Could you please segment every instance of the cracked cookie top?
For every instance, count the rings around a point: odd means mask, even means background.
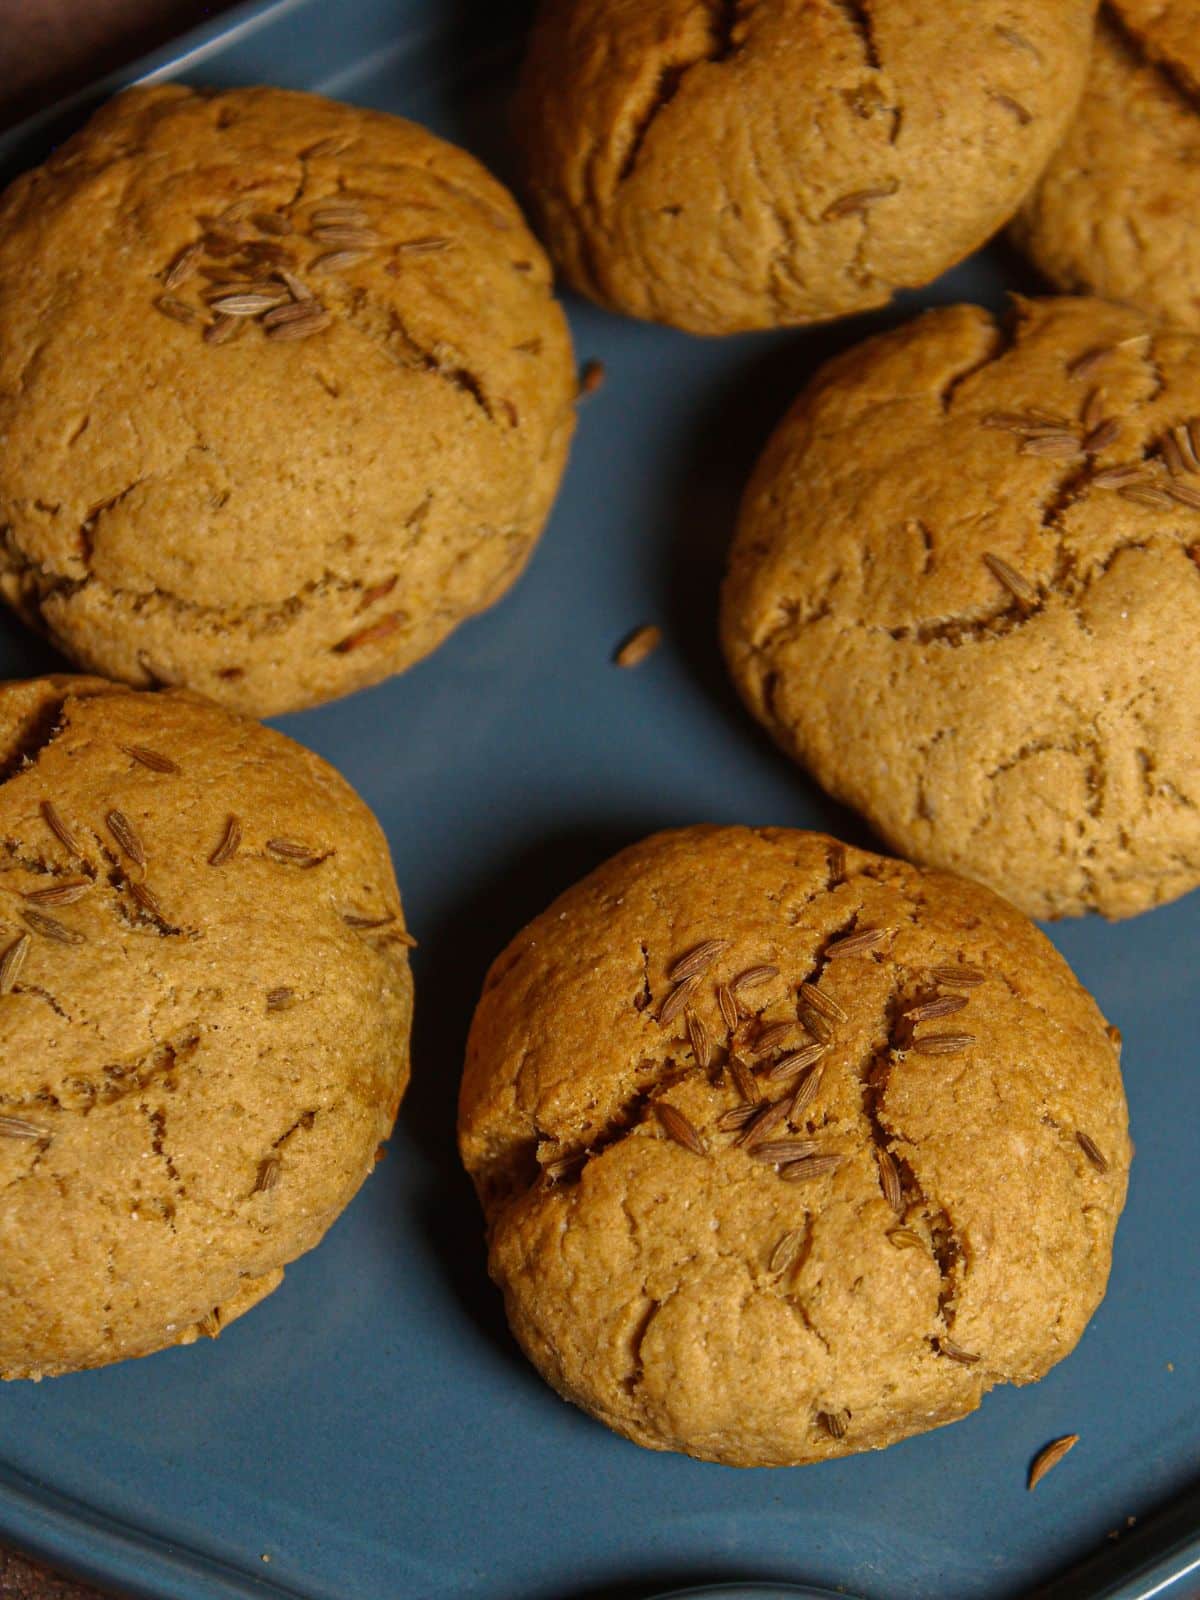
[[[1004,322],[971,305],[936,310],[829,363],[800,398],[769,443],[746,492],[722,600],[723,648],[748,707],[830,792],[862,811],[890,846],[910,858],[965,873],[995,887],[1032,915],[1132,914],[1185,893],[1200,879],[1200,345],[1193,334],[1156,330],[1136,311],[1091,300],[1019,301]]]
[[[709,334],[821,320],[884,304],[898,288],[923,285],[976,248],[1009,218],[1057,143],[1082,90],[1095,0],[964,0],[914,8],[908,0],[545,0],[527,58],[517,111],[532,200],[556,259],[574,286],[614,309]]]
[[[1109,11],[1101,15],[1087,85],[1076,117],[1012,225],[1015,241],[1057,287],[1130,302],[1182,326],[1200,331],[1200,11],[1194,3],[1152,7],[1143,0],[1126,0],[1117,8],[1127,28]]]
[[[1130,1156],[1116,1036],[1056,951],[1016,909],[976,884],[845,847],[821,835],[786,830],[700,827],[657,835],[615,857],[562,896],[514,940],[490,970],[471,1030],[460,1104],[460,1148],[488,1216],[491,1270],[525,1351],[557,1390],[638,1443],[738,1465],[794,1464],[876,1447],[965,1415],[997,1381],[1031,1382],[1072,1349],[1104,1291]]]
[[[411,988],[404,923],[385,839],[366,805],[324,761],[280,735],[181,690],[145,695],[90,679],[58,677],[0,688],[0,1377],[36,1376],[106,1363],[211,1333],[277,1285],[286,1263],[316,1243],[368,1174],[407,1081]]]
[[[265,715],[325,700],[397,672],[434,648],[459,621],[494,601],[521,571],[551,505],[572,431],[575,377],[566,323],[552,293],[548,263],[508,193],[471,157],[410,122],[303,94],[263,88],[215,94],[170,85],[125,92],[0,200],[0,592],[80,664],[135,685],[185,684],[237,709]]]

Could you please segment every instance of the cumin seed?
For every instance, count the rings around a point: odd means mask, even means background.
[[[844,1438],[847,1430],[848,1412],[832,1413],[818,1410],[816,1416],[817,1424],[826,1435],[834,1440],[840,1440]]]
[[[306,317],[298,317],[270,326],[266,331],[266,338],[272,342],[287,342],[305,339],[325,330],[332,325],[333,317],[328,311],[321,309]],[[302,303],[316,307],[320,304],[316,300]],[[279,310],[287,310],[292,308],[282,306]]]
[[[773,1165],[779,1165],[813,1156],[819,1147],[813,1139],[785,1139],[756,1141],[748,1146],[748,1152],[754,1160]]]
[[[730,985],[731,991],[736,996],[742,989],[760,986],[778,975],[779,969],[776,965],[763,964],[747,969],[733,979]]]
[[[1186,471],[1192,474],[1200,474],[1200,419],[1193,419],[1188,423],[1178,425],[1173,431]]]
[[[736,1031],[738,1024],[738,1013],[736,1001],[728,984],[721,984],[718,988],[717,993],[718,1005],[727,1030],[731,1034]]]
[[[798,1123],[803,1112],[814,1099],[818,1091],[821,1079],[821,1067],[818,1062],[805,1071],[788,1105],[787,1119],[789,1123]]]
[[[999,105],[1013,114],[1021,126],[1028,126],[1033,120],[1033,113],[1023,104],[1010,95],[994,91],[990,97]]]
[[[896,1249],[924,1249],[925,1245],[923,1240],[917,1232],[909,1228],[901,1227],[890,1229],[885,1236]]]
[[[1087,351],[1067,364],[1066,372],[1073,379],[1084,380],[1091,376],[1094,372],[1112,352],[1113,346],[1099,346]]]
[[[0,1113],[0,1139],[27,1141],[39,1140],[48,1136],[46,1130],[22,1118]]]
[[[242,826],[239,818],[235,814],[230,814],[220,841],[208,859],[208,865],[215,867],[222,865],[236,855],[242,841]]]
[[[662,641],[662,629],[654,624],[644,624],[633,631],[620,645],[613,657],[614,664],[627,669],[635,667],[645,660],[658,648]]]
[[[449,237],[440,235],[426,235],[399,242],[395,247],[397,253],[419,256],[441,253],[450,247],[452,241]]]
[[[1077,1129],[1075,1137],[1086,1158],[1097,1171],[1104,1175],[1109,1169],[1108,1161],[1094,1141],[1087,1133]]]
[[[811,1008],[833,1021],[844,1022],[848,1020],[848,1014],[840,1004],[814,983],[806,981],[800,984],[799,989],[800,996]]]
[[[762,1094],[755,1078],[736,1055],[730,1055],[728,1063],[730,1074],[737,1089],[742,1098],[747,1104],[756,1105],[762,1101]]]
[[[382,235],[372,228],[343,222],[334,222],[316,227],[312,230],[312,238],[319,243],[348,248],[363,249],[372,249],[384,243]]]
[[[1093,475],[1090,480],[1091,486],[1101,488],[1113,488],[1136,483],[1147,483],[1151,481],[1142,467],[1128,465],[1104,470]]]
[[[802,1070],[819,1060],[826,1052],[828,1047],[823,1043],[818,1042],[787,1053],[778,1059],[765,1074],[767,1082],[777,1082],[793,1077]]]
[[[312,291],[291,271],[281,267],[277,270],[275,275],[282,281],[296,303],[311,302],[314,298]]]
[[[161,921],[165,920],[160,902],[148,885],[142,882],[132,882],[130,886],[130,894],[137,905],[152,917]]]
[[[58,906],[69,905],[77,902],[90,892],[93,885],[90,879],[82,879],[56,884],[49,887],[24,891],[23,898],[36,906]]]
[[[209,302],[210,308],[227,317],[256,317],[263,313],[274,309],[287,302],[282,294],[251,292],[220,295]]]
[[[587,1159],[587,1150],[573,1152],[543,1164],[541,1168],[541,1177],[553,1184],[575,1175],[581,1170]]]
[[[841,1164],[841,1157],[833,1154],[811,1156],[785,1164],[778,1169],[778,1176],[786,1182],[794,1182],[809,1181],[833,1172]]]
[[[765,1102],[758,1107],[758,1112],[752,1123],[747,1125],[744,1134],[734,1143],[750,1152],[755,1150],[777,1130],[786,1122],[787,1105],[785,1101],[771,1103]]]
[[[1082,447],[1086,454],[1099,454],[1109,447],[1120,437],[1122,430],[1120,422],[1116,417],[1109,417],[1096,424],[1083,438]]]
[[[122,745],[118,747],[132,759],[144,767],[157,773],[177,775],[182,772],[178,764],[167,756],[141,746]]]
[[[904,1211],[904,1201],[903,1188],[898,1167],[890,1151],[879,1147],[876,1152],[881,1189],[886,1202],[898,1215]]]
[[[278,1183],[280,1175],[281,1165],[278,1156],[270,1156],[260,1163],[254,1189],[255,1194],[272,1190]]]
[[[22,919],[32,931],[51,941],[67,945],[78,945],[86,942],[86,935],[78,930],[67,926],[55,919],[35,909],[27,909],[20,912]]]
[[[1054,1439],[1042,1449],[1034,1459],[1030,1467],[1027,1484],[1027,1490],[1032,1491],[1037,1485],[1069,1452],[1078,1443],[1080,1435],[1073,1433]]]
[[[290,235],[293,231],[292,224],[287,217],[277,212],[260,212],[252,215],[251,220],[254,226],[261,232],[272,236],[279,237]]]
[[[1023,455],[1049,459],[1069,459],[1082,453],[1081,445],[1074,435],[1064,431],[1053,431],[1034,437],[1024,438],[1018,452]]]
[[[315,274],[348,270],[367,259],[371,252],[361,249],[339,249],[320,254],[309,263],[309,270]]]
[[[377,918],[350,912],[345,912],[341,914],[343,922],[349,927],[358,931],[370,931],[392,924],[396,919],[395,914],[388,913]]]
[[[708,1031],[703,1021],[689,1006],[685,1011],[685,1023],[695,1062],[700,1068],[708,1068],[711,1058],[711,1048]]]
[[[584,364],[579,383],[579,395],[584,396],[589,396],[595,393],[601,388],[606,375],[604,363],[596,359],[591,359]]]
[[[0,956],[0,996],[11,993],[25,961],[32,941],[29,933],[22,931]]]
[[[1038,596],[1035,586],[1026,578],[1002,558],[990,552],[984,554],[983,561],[993,575],[1011,594],[1023,609],[1030,610],[1037,604]]]
[[[139,866],[144,868],[147,863],[147,855],[141,839],[123,812],[114,808],[108,812],[105,819],[106,825],[113,838],[126,855]]]
[[[892,196],[897,192],[898,184],[894,182],[889,185],[863,189],[840,196],[828,205],[822,213],[822,220],[833,220],[854,215],[863,215],[876,203]]]
[[[799,1020],[815,1041],[825,1044],[831,1043],[834,1037],[834,1030],[828,1019],[821,1013],[811,1008],[802,1008],[799,1014]]]
[[[218,315],[205,329],[203,336],[205,342],[212,345],[222,345],[228,343],[240,333],[243,324],[239,318],[226,315]]]
[[[768,1270],[774,1273],[782,1273],[794,1264],[805,1238],[805,1230],[799,1229],[784,1233],[774,1246],[768,1261]]]
[[[288,1009],[293,1005],[296,999],[295,991],[291,988],[286,986],[279,986],[267,992],[266,999],[266,1006],[269,1011],[276,1011]]]
[[[156,298],[153,303],[155,309],[172,320],[184,325],[193,325],[203,320],[202,313],[192,306],[172,295],[164,294]]]
[[[162,280],[164,289],[169,291],[178,287],[192,275],[203,249],[202,241],[193,241],[178,253],[169,267]]]
[[[986,973],[979,968],[966,964],[957,965],[941,965],[931,969],[931,977],[938,983],[949,987],[964,988],[976,987],[986,981]]]
[[[739,1132],[751,1121],[759,1115],[758,1105],[743,1103],[727,1110],[717,1119],[716,1128],[722,1132]]]
[[[960,994],[942,995],[935,999],[919,1003],[904,1013],[908,1022],[914,1025],[922,1021],[934,1020],[953,1014],[967,1006],[969,997]]]
[[[707,1152],[705,1144],[698,1131],[684,1114],[668,1102],[660,1101],[655,1104],[655,1113],[660,1123],[670,1139],[695,1154],[703,1157]]]
[[[957,1344],[947,1335],[940,1335],[937,1341],[937,1348],[941,1354],[951,1360],[964,1365],[974,1365],[981,1360],[980,1355],[967,1351]]]
[[[81,861],[86,860],[76,839],[52,802],[47,800],[42,802],[40,808],[43,819],[71,856]]]
[[[787,1020],[769,1025],[757,1034],[751,1047],[752,1053],[756,1056],[767,1054],[776,1048],[793,1030],[794,1024]]]
[[[1200,489],[1181,482],[1171,482],[1166,491],[1172,501],[1186,506],[1193,509],[1200,509]]]
[[[668,968],[667,977],[669,982],[678,983],[707,970],[715,959],[729,944],[728,939],[712,938],[697,945],[680,957]]]
[[[279,861],[291,863],[305,867],[318,864],[322,857],[309,846],[289,838],[278,837],[269,839],[265,843],[265,850]]]
[[[1165,489],[1157,487],[1151,484],[1133,483],[1117,489],[1117,493],[1124,500],[1152,509],[1170,509],[1174,503],[1171,494]]]
[[[856,955],[875,948],[887,937],[889,930],[885,928],[874,927],[859,930],[836,940],[827,946],[824,953],[826,961]]]
[[[975,1043],[975,1036],[968,1033],[945,1032],[928,1035],[913,1042],[910,1048],[921,1055],[949,1055],[961,1053]]]
[[[1182,454],[1178,442],[1172,433],[1167,433],[1162,440],[1160,452],[1170,475],[1176,478],[1184,476],[1185,470]]]

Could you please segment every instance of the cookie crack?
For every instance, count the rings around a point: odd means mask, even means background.
[[[17,730],[10,745],[0,756],[0,785],[32,769],[44,753],[60,736],[66,725],[66,698],[48,701],[38,712]],[[18,843],[6,839],[3,846],[7,847]],[[38,870],[48,870],[43,863]]]
[[[860,42],[865,63],[872,71],[882,70],[882,62],[874,27],[874,20],[871,7],[871,0],[832,0],[836,8],[841,13]]]

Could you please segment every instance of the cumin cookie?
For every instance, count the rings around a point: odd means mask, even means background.
[[[905,0],[872,0],[870,7],[833,0],[759,0],[754,6],[716,6],[705,0],[545,0],[531,40],[518,101],[518,121],[532,203],[557,263],[575,287],[608,307],[705,335],[818,321],[885,304],[898,289],[926,284],[977,247],[1010,218],[1062,135],[1083,86],[1095,0],[956,0],[915,8]]]
[[[1155,332],[1140,313],[1095,300],[1018,301],[1006,327],[972,305],[940,309],[852,350],[823,369],[780,425],[756,468],[744,499],[722,599],[722,640],[732,674],[749,708],[828,791],[859,810],[897,853],[983,880],[1032,915],[1129,915],[1180,896],[1200,879],[1200,339],[1185,332]]]
[[[168,85],[125,92],[0,200],[0,592],[79,664],[135,685],[186,684],[233,708],[264,715],[310,705],[377,681],[412,664],[509,587],[525,564],[551,506],[572,432],[575,376],[565,319],[552,296],[549,265],[508,193],[471,157],[410,122],[301,93],[259,88],[217,94]]]
[[[798,1464],[875,1448],[966,1415],[996,1382],[1033,1382],[1072,1350],[1103,1293],[1131,1155],[1115,1037],[1057,952],[1020,913],[982,887],[792,830],[697,827],[657,835],[619,854],[561,897],[514,940],[491,968],[470,1034],[460,1110],[460,1145],[488,1218],[491,1274],[504,1292],[510,1322],[527,1355],[558,1391],[637,1443],[740,1466]]]
[[[1147,5],[1145,0],[1123,0],[1116,10],[1129,26],[1126,32],[1110,15],[1100,20],[1089,79],[1076,118],[1014,222],[1014,240],[1057,287],[1130,302],[1186,327],[1200,330],[1200,39],[1200,4]]]
[[[412,988],[400,904],[386,843],[369,809],[326,762],[280,735],[182,690],[144,695],[92,679],[60,677],[0,686],[0,1378],[40,1377],[130,1358],[217,1332],[279,1284],[286,1264],[316,1244],[368,1175],[408,1080]]]

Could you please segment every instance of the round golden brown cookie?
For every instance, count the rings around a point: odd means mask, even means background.
[[[1014,240],[1058,288],[1085,291],[1136,304],[1179,325],[1200,329],[1200,7],[1193,1],[1163,9],[1141,39],[1121,29],[1109,15],[1100,20],[1088,83],[1075,120],[1013,223]],[[1121,7],[1132,27],[1144,6],[1127,0]]]
[[[943,308],[844,354],[819,374],[775,432],[747,489],[723,595],[723,646],[736,683],[751,710],[830,792],[860,810],[898,853],[983,880],[1032,915],[1129,915],[1181,895],[1200,880],[1200,339],[1184,332],[1153,332],[1140,313],[1095,301],[1052,299],[1018,303],[1004,326],[976,306]]]
[[[133,684],[187,684],[238,710],[275,713],[332,698],[404,669],[515,581],[544,523],[563,467],[573,420],[575,378],[566,323],[552,295],[548,263],[508,193],[469,155],[394,117],[276,88],[209,93],[168,85],[123,93],[0,201],[0,591],[80,664]]]
[[[707,0],[545,0],[526,61],[517,115],[533,203],[553,253],[572,285],[609,307],[707,335],[820,320],[884,304],[898,288],[925,284],[982,243],[1010,217],[1058,142],[1083,88],[1095,0],[951,0],[916,8],[907,0],[762,0],[745,7]]]
[[[369,1173],[408,1079],[411,983],[400,903],[385,840],[370,811],[329,765],[284,737],[181,690],[144,695],[91,679],[59,677],[0,687],[0,1378],[37,1377],[116,1361],[217,1332],[279,1284],[284,1265],[317,1243]]]
[[[491,1270],[523,1349],[558,1391],[636,1442],[742,1466],[797,1464],[881,1446],[965,1415],[996,1382],[1033,1382],[1072,1349],[1104,1292],[1131,1151],[1114,1034],[1056,951],[1022,915],[982,887],[792,830],[698,827],[654,836],[602,865],[520,933],[491,969],[471,1031],[460,1109],[460,1147],[488,1215]]]

